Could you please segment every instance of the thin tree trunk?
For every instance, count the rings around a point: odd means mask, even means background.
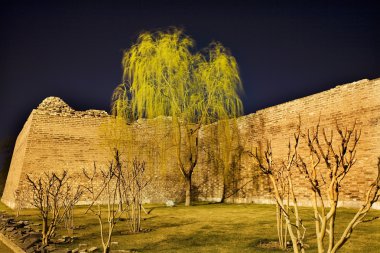
[[[42,227],[42,244],[44,245],[48,245],[48,222],[46,218],[43,218]]]
[[[280,207],[278,203],[276,203],[276,215],[277,227],[277,231],[280,247],[281,249],[285,249],[286,245],[286,242],[284,246],[283,239],[283,234],[282,219],[282,215]]]
[[[185,206],[190,206],[191,204],[191,187],[192,183],[191,178],[192,180],[192,176],[190,173],[189,175],[185,177],[186,184],[185,187],[186,191],[185,200]]]

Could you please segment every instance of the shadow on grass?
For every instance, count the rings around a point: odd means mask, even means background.
[[[208,248],[209,252],[240,252],[242,249],[240,244],[239,235],[238,233],[233,234],[220,232],[212,232],[212,233],[202,230],[189,234],[180,234],[169,236],[165,239],[158,242],[146,244],[140,248],[135,249],[140,252],[150,251],[171,252],[182,251],[185,249],[190,249],[194,252],[197,252],[197,248],[200,249]],[[243,252],[265,252],[284,252],[280,249],[275,247],[266,247],[262,245],[275,245],[276,243],[275,239],[257,239],[245,246]]]
[[[150,224],[149,228],[150,227],[153,230],[165,228],[177,228],[182,227],[187,225],[191,225],[196,223],[198,222],[192,221],[186,221],[188,222],[180,221],[176,221],[172,222],[160,222],[160,223],[156,225],[157,224]]]
[[[206,245],[211,248],[217,248],[221,242],[225,242],[226,240],[230,240],[229,236],[224,236],[223,233],[208,233],[205,231],[198,231],[193,233],[189,234],[178,233],[177,235],[171,235],[162,240],[158,242],[146,244],[141,248],[137,250],[142,251],[151,251],[155,250],[159,248],[162,251],[169,250],[173,251],[176,250],[187,249],[189,248],[194,249],[198,247],[203,247]]]

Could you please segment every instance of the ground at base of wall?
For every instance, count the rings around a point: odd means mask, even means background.
[[[2,236],[2,234],[0,234],[0,248],[0,252],[5,253],[14,253],[14,250],[13,250],[6,245],[3,240],[3,238],[1,238]]]
[[[272,244],[277,240],[276,229],[275,206],[271,205],[245,204],[225,204],[198,203],[187,208],[181,204],[171,207],[163,205],[144,205],[149,214],[144,214],[142,223],[143,233],[134,234],[129,232],[125,219],[116,224],[115,230],[112,239],[112,249],[121,252],[283,252]],[[55,244],[52,252],[65,252],[82,247],[97,248],[94,252],[101,252],[99,226],[96,218],[90,214],[84,214],[87,208],[83,206],[74,210],[74,221],[76,228],[73,235],[75,241],[59,244]],[[352,253],[357,252],[375,252],[380,246],[380,219],[375,221],[361,224],[354,230],[352,237],[342,248],[342,252]],[[311,253],[316,251],[314,236],[314,222],[312,216],[312,208],[306,207],[301,207],[300,212],[307,229],[305,243],[310,247],[306,250]],[[337,229],[340,233],[355,213],[355,209],[340,208],[337,218]],[[37,210],[29,209],[21,211],[19,220],[27,220],[31,223],[38,224]],[[367,218],[380,216],[380,211],[372,209]],[[64,230],[59,230],[56,238],[61,238],[68,233]],[[8,209],[9,214],[14,212]]]
[[[13,251],[18,252],[41,252],[41,234],[37,231],[32,228],[33,224],[26,220],[18,220],[12,215],[4,211],[0,212],[0,230],[2,241],[3,239],[6,244],[11,245]]]

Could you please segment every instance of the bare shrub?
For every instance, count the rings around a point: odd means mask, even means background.
[[[30,202],[30,204],[39,210],[42,222],[42,244],[47,245],[53,236],[58,225],[63,221],[67,214],[74,206],[78,201],[82,194],[82,190],[80,186],[74,189],[69,182],[69,177],[67,171],[63,171],[61,175],[54,173],[45,172],[42,176],[34,178],[28,175],[26,178],[33,196]]]
[[[14,195],[15,203],[16,217],[19,217],[21,210],[25,208],[28,201],[25,195],[25,191],[24,191],[20,189],[18,187],[16,191],[15,189]]]
[[[135,157],[130,170],[126,170],[122,179],[121,184],[122,182],[123,193],[127,208],[127,216],[130,227],[131,232],[135,233],[141,231],[141,223],[142,199],[143,201],[142,194],[144,189],[150,181],[150,179],[147,179],[145,175],[145,162],[139,162]]]
[[[132,232],[139,232],[141,229],[142,192],[149,181],[146,181],[144,176],[145,168],[145,162],[139,162],[135,157],[130,170],[121,162],[119,153],[116,149],[113,161],[109,163],[108,168],[104,170],[97,168],[95,163],[91,174],[84,170],[83,173],[88,180],[88,183],[85,187],[90,194],[91,199],[91,203],[86,212],[92,212],[97,218],[99,223],[101,240],[104,253],[110,252],[111,248],[111,239],[115,225],[119,222],[124,214],[126,214],[129,227]],[[106,204],[106,209],[103,213],[103,204]],[[100,189],[96,183],[99,182],[100,177]]]
[[[67,209],[67,213],[66,211],[63,216],[63,220],[64,226],[67,231],[67,235],[69,236],[73,236],[74,230],[74,209],[75,205],[79,199],[75,201],[72,200],[78,197],[75,196],[76,193],[67,188],[71,186],[66,185],[66,187],[67,197],[63,200],[63,204],[62,205],[64,209]],[[83,191],[82,189],[80,195],[82,195]]]

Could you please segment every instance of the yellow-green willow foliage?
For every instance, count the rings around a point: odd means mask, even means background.
[[[135,44],[125,52],[122,62],[123,68],[123,82],[114,92],[112,108],[114,115],[122,115],[129,123],[141,118],[154,118],[158,116],[171,116],[174,124],[178,128],[174,132],[178,148],[178,164],[185,179],[191,183],[192,172],[197,162],[198,154],[198,131],[201,125],[215,122],[221,119],[233,118],[242,114],[243,108],[238,93],[242,88],[237,64],[235,58],[219,43],[213,43],[207,48],[201,52],[193,52],[194,41],[180,30],[172,29],[167,31],[147,32],[142,33]],[[188,145],[188,148],[180,147]]]
[[[236,117],[242,113],[242,103],[238,95],[241,85],[238,68],[235,58],[219,43],[212,43],[209,48],[205,50],[206,54],[196,53],[194,54],[190,51],[194,44],[193,40],[180,30],[174,29],[168,32],[159,31],[154,33],[145,32],[140,35],[137,42],[125,53],[122,61],[123,67],[123,83],[115,90],[114,97],[113,110],[126,115],[131,121],[141,118],[153,118],[159,116],[176,116],[190,123],[210,123],[222,118]]]
[[[242,89],[238,68],[235,58],[219,43],[212,43],[207,51],[209,55],[201,57],[195,69],[195,83],[194,85],[196,89],[191,96],[194,96],[189,100],[193,100],[194,109],[190,109],[190,113],[193,113],[190,118],[194,120],[193,122],[211,123],[221,119],[233,118],[240,115],[243,110],[242,103],[237,92]]]

